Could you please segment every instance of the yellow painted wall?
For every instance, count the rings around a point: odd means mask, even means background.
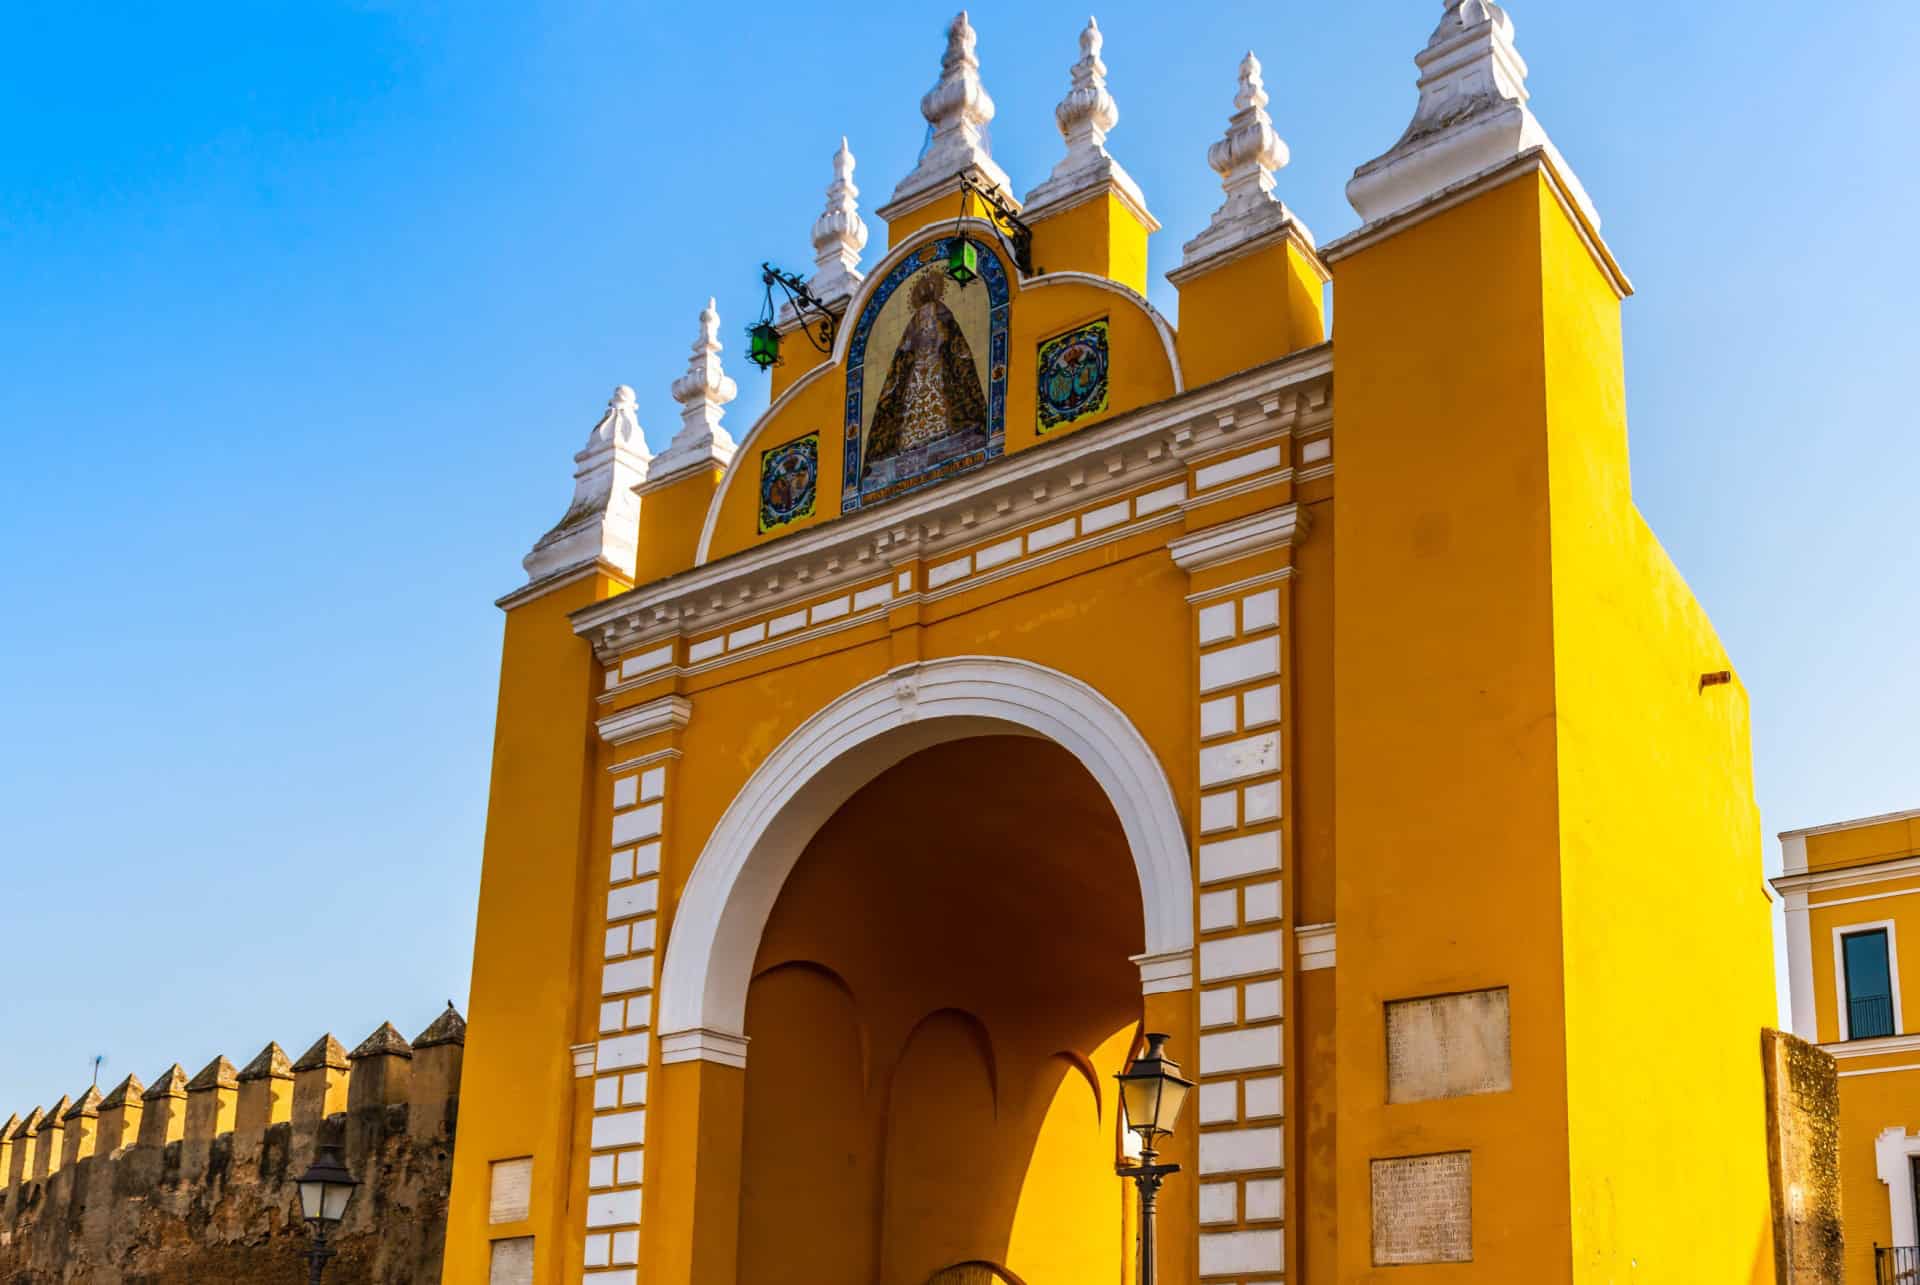
[[[1920,891],[1862,901],[1852,900],[1862,895],[1883,894],[1901,886],[1892,882],[1887,885],[1856,886],[1812,894],[1808,917],[1818,1041],[1828,1043],[1841,1040],[1839,1017],[1840,991],[1838,986],[1834,950],[1836,930],[1889,921],[1893,923],[1894,962],[1901,1002],[1896,1018],[1905,1024],[1896,1034],[1911,1034],[1920,1023],[1920,965],[1920,895]]]
[[[1220,265],[1180,283],[1179,354],[1190,387],[1196,387],[1320,343],[1325,339],[1324,293],[1327,269],[1297,242],[1286,239]]]
[[[1340,262],[1339,484],[1336,699],[1340,1054],[1338,1176],[1343,1191],[1364,1189],[1371,1157],[1473,1150],[1476,1266],[1494,1277],[1548,1281],[1772,1279],[1758,1035],[1773,1013],[1742,690],[1698,688],[1699,674],[1728,664],[1704,617],[1633,509],[1628,488],[1616,299],[1540,178],[1523,176]],[[1505,1093],[1384,1108],[1381,1055],[1386,1000],[1497,985],[1511,986],[1514,1089]],[[1342,1201],[1339,1254],[1348,1279],[1371,1280],[1367,1201]],[[1461,309],[1445,319],[1466,326],[1467,343],[1431,344],[1436,309]],[[1702,1191],[1713,1191],[1725,1215],[1704,1221],[1686,1213]],[[1685,1031],[1685,1057],[1643,1037]],[[1396,1270],[1412,1282],[1445,1268]]]
[[[581,1227],[569,1210],[569,1139],[575,1125],[575,1084],[568,1046],[580,1040],[575,1008],[584,951],[578,928],[593,762],[592,696],[601,679],[588,646],[571,632],[566,613],[625,587],[598,573],[507,612],[470,1005],[470,1026],[461,1086],[461,1120],[454,1161],[444,1276],[449,1282],[486,1280],[490,1237],[535,1236],[538,1285],[562,1281],[561,1267],[579,1262]],[[532,1211],[525,1222],[488,1225],[490,1161],[535,1155]]]
[[[1023,287],[1005,255],[1011,292],[1005,450],[1008,455],[1056,441],[1128,411],[1165,400],[1174,393],[1174,374],[1166,343],[1149,313],[1128,295],[1079,282]],[[822,370],[809,381],[794,381],[792,400],[771,409],[746,438],[714,503],[719,505],[709,561],[839,518],[843,493],[845,371],[837,367]],[[1037,350],[1042,341],[1102,316],[1109,320],[1112,361],[1108,410],[1040,433],[1037,423]],[[814,516],[762,534],[758,529],[759,473],[762,452],[816,431],[820,433],[820,475]],[[676,510],[654,526],[646,507],[655,497],[649,496],[643,505],[641,582],[687,565],[649,561],[652,531],[691,531],[696,539],[704,517]],[[869,362],[880,362],[882,375],[890,354],[869,354]],[[861,301],[857,298],[848,325],[857,324]],[[868,396],[877,395],[878,383],[869,380]],[[876,278],[890,269],[875,265]]]
[[[1899,1239],[1894,1232],[1890,1188],[1879,1179],[1874,1142],[1881,1131],[1898,1127],[1910,1134],[1920,1134],[1920,1068],[1851,1076],[1841,1079],[1841,1198],[1845,1243],[1845,1278],[1849,1285],[1875,1285],[1874,1246],[1893,1246]],[[1911,1068],[1915,1060],[1911,1054],[1873,1061]],[[1842,1072],[1863,1069],[1851,1060],[1841,1064]]]
[[[1920,817],[1902,817],[1893,820],[1806,836],[1806,856],[1809,870],[1831,869],[1902,857],[1920,853]]]
[[[1760,832],[1752,788],[1746,690],[1740,683],[1701,689],[1700,676],[1732,667],[1707,617],[1633,505],[1628,461],[1619,303],[1551,193],[1537,189],[1542,239],[1558,755],[1575,1271],[1578,1279],[1766,1280],[1774,1278],[1770,1194],[1765,1164],[1764,1090],[1756,1033],[1777,1020],[1768,900],[1760,879]],[[1685,1057],[1653,1055],[1627,1032],[1684,1031]],[[1702,1192],[1712,1192],[1716,1216],[1705,1223],[1681,1213]]]
[[[693,567],[700,531],[707,509],[730,467],[700,467],[642,493],[635,583],[644,585]]]
[[[1148,288],[1148,227],[1117,197],[1109,192],[1042,217],[1029,220],[1033,230],[1032,258],[1038,273],[1083,272],[1111,278],[1144,296]]]
[[[1537,199],[1530,182],[1506,185],[1335,264],[1339,319],[1335,420],[1338,436],[1334,669],[1337,965],[1335,969],[1340,1281],[1450,1279],[1458,1267],[1371,1268],[1370,1160],[1472,1150],[1475,1276],[1545,1283],[1572,1279],[1561,934],[1553,662]],[[1390,1000],[1510,985],[1514,1089],[1507,1093],[1386,1107],[1383,1005]],[[1472,343],[1432,343],[1436,309],[1473,299]]]

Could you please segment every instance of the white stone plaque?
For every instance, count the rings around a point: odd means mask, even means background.
[[[489,1220],[493,1224],[510,1223],[524,1220],[530,1216],[530,1193],[533,1162],[531,1156],[493,1162],[491,1166]]]
[[[488,1285],[533,1285],[534,1237],[522,1237],[492,1241]]]
[[[1374,1266],[1472,1262],[1471,1153],[1457,1152],[1436,1155],[1372,1160],[1371,1167],[1372,1225],[1372,1261]]]
[[[1386,1005],[1388,1103],[1395,1104],[1507,1091],[1512,1087],[1509,997],[1507,987],[1476,992],[1392,1002]]]

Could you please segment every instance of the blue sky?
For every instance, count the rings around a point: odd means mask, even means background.
[[[850,134],[868,211],[913,164],[949,8],[921,5],[687,11],[646,4],[53,5],[13,5],[0,67],[0,892],[0,1116],[84,1087],[96,1053],[106,1082],[335,1033],[351,1044],[389,1017],[411,1036],[450,998],[465,1005],[501,622],[491,600],[520,583],[519,557],[566,507],[572,459],[615,382],[632,383],[656,451],[674,424],[670,396],[706,296],[717,295],[745,428],[765,402],[765,381],[739,357],[763,257],[801,269],[839,134]],[[1916,271],[1905,224],[1920,202],[1910,125],[1920,117],[1920,9],[1909,3],[1602,5],[1514,3],[1537,111],[1602,208],[1608,239],[1642,290],[1626,311],[1636,491],[1642,507],[1716,620],[1753,693],[1758,794],[1767,831],[1920,804],[1915,419]],[[1203,153],[1226,123],[1240,53],[1258,51],[1293,160],[1278,190],[1324,241],[1353,227],[1343,181],[1398,136],[1414,105],[1412,58],[1438,15],[1432,0],[1172,5],[1126,0],[1099,9],[1121,124],[1110,141],[1167,228],[1154,245],[1156,280],[1218,201]],[[997,154],[1022,192],[1044,176],[1062,147],[1052,124],[1084,8],[995,0],[974,7]]]

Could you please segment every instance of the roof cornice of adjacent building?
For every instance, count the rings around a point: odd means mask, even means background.
[[[1920,807],[1853,819],[1826,823],[1814,826],[1787,830],[1778,833],[1777,838],[1782,840],[1835,833],[1899,821],[1920,819]]]
[[[986,468],[869,512],[857,512],[760,547],[742,551],[577,610],[570,616],[576,634],[591,638],[601,659],[689,630],[706,630],[882,573],[906,551],[927,559],[1107,497],[1184,476],[1191,461],[1331,413],[1330,399],[1317,400],[1311,412],[1302,409],[1316,385],[1324,390],[1335,365],[1330,341],[1126,414],[1039,449],[1004,457]]]
[[[1894,878],[1920,876],[1920,855],[1907,855],[1829,869],[1809,871],[1789,871],[1769,881],[1774,889],[1783,895],[1821,891],[1872,884]]]

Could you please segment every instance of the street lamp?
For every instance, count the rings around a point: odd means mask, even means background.
[[[1156,1266],[1154,1225],[1156,1196],[1164,1178],[1180,1171],[1177,1164],[1155,1164],[1158,1140],[1172,1133],[1192,1083],[1181,1076],[1179,1064],[1166,1055],[1165,1046],[1171,1038],[1164,1034],[1147,1034],[1147,1050],[1118,1076],[1127,1127],[1139,1137],[1141,1148],[1140,1164],[1117,1166],[1118,1175],[1134,1179],[1139,1196],[1139,1285],[1154,1285]]]
[[[310,1268],[309,1282],[318,1285],[327,1262],[337,1252],[328,1245],[328,1235],[340,1221],[358,1183],[343,1165],[338,1146],[322,1146],[308,1169],[296,1180],[303,1216],[313,1229],[313,1240],[308,1253]]]

